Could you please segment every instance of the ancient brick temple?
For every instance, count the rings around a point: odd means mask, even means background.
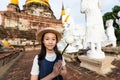
[[[53,11],[52,11],[48,0],[26,0],[24,7],[23,5],[23,10],[20,10],[19,6],[17,5],[19,4],[18,0],[10,0],[10,4],[8,4],[7,9],[7,11],[0,11],[0,38],[3,39],[5,38],[10,39],[20,39],[33,40],[37,39],[35,37],[35,33],[37,30],[38,29],[42,27],[47,27],[51,26],[57,28],[62,28],[62,24],[61,20],[57,20],[53,14]]]

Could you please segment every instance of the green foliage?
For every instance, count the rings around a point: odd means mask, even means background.
[[[118,17],[117,14],[120,10],[120,6],[116,5],[116,7],[115,5],[113,9],[112,7],[112,10],[113,14],[112,14],[114,17],[114,22],[113,26],[117,29],[120,29],[118,25],[115,21],[115,19],[119,18]]]
[[[110,19],[114,19],[114,16],[112,14],[114,13],[110,12],[106,12],[108,13],[105,13],[103,17],[103,22],[105,26],[106,21]]]
[[[113,7],[115,8],[112,8],[113,13],[116,13],[117,14],[119,10],[120,12],[120,6],[116,5],[116,6]]]
[[[115,32],[116,38],[117,36],[117,41],[119,41],[120,43],[120,29],[116,29]]]

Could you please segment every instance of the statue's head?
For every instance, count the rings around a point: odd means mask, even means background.
[[[67,14],[70,14],[71,10],[71,8],[67,8],[66,11]]]
[[[120,17],[120,10],[117,14],[118,17]]]

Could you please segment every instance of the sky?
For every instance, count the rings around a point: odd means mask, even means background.
[[[83,14],[81,14],[80,9],[80,4],[81,0],[49,0],[50,5],[52,10],[53,10],[54,14],[58,20],[60,17],[62,5],[62,2],[64,4],[64,8],[67,9],[67,8],[71,8],[71,13],[70,14],[73,19],[75,24],[78,25],[83,25],[84,27],[85,23],[85,15]],[[120,0],[103,0],[102,13],[103,14],[107,12],[111,12],[113,7],[116,5],[119,5],[120,7]],[[8,5],[10,0],[0,0],[1,1],[0,4],[0,11],[2,11],[6,10],[6,6]],[[26,0],[19,0],[19,4],[21,11],[23,8],[22,7],[25,3]]]

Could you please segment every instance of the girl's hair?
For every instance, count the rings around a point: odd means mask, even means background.
[[[43,42],[44,37],[45,33],[44,33],[41,39],[41,50],[39,54],[38,55],[38,65],[41,61],[41,60],[45,59],[46,53],[46,48]],[[62,56],[60,52],[57,47],[57,45],[55,45],[54,49],[56,56],[57,54],[58,59],[62,59]],[[58,39],[57,37],[56,35],[56,39]],[[57,40],[57,41],[58,41],[59,40]]]

